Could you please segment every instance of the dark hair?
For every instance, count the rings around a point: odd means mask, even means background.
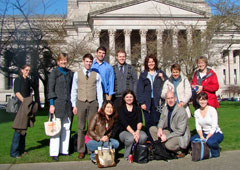
[[[64,58],[68,58],[68,54],[67,53],[63,53],[63,52],[59,54],[57,58],[57,61],[59,61]]]
[[[148,65],[149,59],[153,59],[155,63],[155,65],[154,69],[157,70],[158,68],[158,62],[156,57],[154,57],[156,56],[152,54],[148,56],[147,56],[144,61],[144,69],[148,71],[149,71],[149,69]]]
[[[113,108],[113,112],[112,115],[109,116],[110,119],[115,119],[116,115],[116,112],[112,101],[108,100],[106,100],[103,104],[99,112],[98,113],[100,116],[101,120],[106,120],[105,111],[104,111],[107,105],[107,104],[111,104]]]
[[[129,94],[133,95],[133,105],[136,104],[137,105],[136,97],[133,91],[128,89],[123,93],[121,101],[121,105],[122,105],[126,104],[125,99],[124,101],[125,96]]]
[[[176,70],[181,71],[181,66],[180,65],[176,63],[177,64],[173,64],[171,67],[171,73],[173,69]]]
[[[208,96],[207,93],[203,92],[200,92],[197,97],[198,102],[200,99],[207,100],[208,100]]]
[[[199,56],[198,58],[197,56],[196,63],[200,62],[198,61],[201,60],[206,63],[207,66],[208,62],[208,61],[206,56]]]
[[[22,70],[23,70],[28,67],[32,68],[31,67],[29,64],[24,64],[26,65],[21,66],[19,72],[20,75],[22,75],[21,69]]]
[[[83,60],[86,60],[84,59],[89,58],[92,62],[93,60],[93,56],[90,54],[88,53],[83,56]]]
[[[105,47],[103,46],[101,46],[97,48],[97,52],[100,50],[104,51],[106,54],[107,51]]]

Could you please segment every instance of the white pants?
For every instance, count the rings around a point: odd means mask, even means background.
[[[50,144],[49,148],[50,156],[58,156],[60,151],[61,154],[67,154],[69,153],[69,149],[70,131],[71,122],[70,118],[66,117],[65,118],[61,118],[61,131],[59,135],[50,138]]]

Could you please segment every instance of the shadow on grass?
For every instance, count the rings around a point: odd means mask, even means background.
[[[32,147],[28,148],[26,151],[28,152],[32,150],[39,149],[45,147],[49,145],[49,139],[42,139],[44,140],[36,141],[41,145],[39,145]]]

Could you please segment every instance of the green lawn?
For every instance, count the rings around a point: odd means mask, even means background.
[[[11,141],[14,131],[11,127],[15,115],[6,112],[0,109],[0,128],[1,132],[0,137],[0,163],[17,163],[40,162],[50,162],[53,160],[49,156],[49,137],[45,136],[44,131],[43,122],[47,120],[48,110],[38,112],[38,114],[34,128],[29,128],[27,133],[26,142],[26,149],[28,152],[28,154],[23,156],[19,159],[11,158],[9,155]],[[235,150],[240,149],[240,135],[239,137],[240,131],[239,127],[240,113],[240,103],[236,102],[222,102],[218,110],[219,116],[219,123],[221,128],[224,133],[224,140],[221,144],[222,150]],[[77,158],[78,153],[73,153],[71,156],[67,157],[60,156],[60,161],[79,161]],[[77,120],[75,116],[73,123],[72,129],[73,133],[77,133]],[[194,120],[192,117],[189,122],[190,128],[194,134]],[[86,160],[89,159],[89,155],[86,155]],[[119,153],[123,153],[122,149]]]

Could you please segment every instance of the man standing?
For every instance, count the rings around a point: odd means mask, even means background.
[[[104,95],[104,99],[109,100],[111,100],[114,93],[114,73],[113,69],[111,65],[104,61],[104,58],[106,54],[106,48],[104,47],[99,47],[96,53],[97,57],[93,62],[92,67],[91,69],[96,72],[100,74],[102,81],[103,91]]]
[[[82,160],[85,156],[85,131],[86,117],[88,121],[88,123],[90,122],[90,118],[101,108],[103,101],[103,94],[101,82],[101,76],[97,73],[96,72],[91,70],[91,68],[93,61],[93,56],[90,54],[86,54],[83,58],[83,65],[84,67],[79,71],[74,73],[74,74],[71,93],[71,100],[73,109],[73,113],[74,115],[78,114],[78,139],[77,148],[79,153],[78,158]]]
[[[126,63],[126,52],[123,50],[119,50],[117,53],[116,60],[117,58],[117,64],[113,66],[115,76],[115,82],[114,80],[115,85],[115,89],[114,102],[115,107],[119,106],[123,92],[128,89],[132,90],[132,91],[136,92],[137,73],[136,72],[134,67]]]
[[[188,125],[188,117],[186,111],[183,107],[179,107],[176,103],[177,100],[176,97],[172,91],[168,91],[166,94],[166,98],[167,106],[164,107],[162,114],[157,127],[153,125],[150,129],[150,133],[154,141],[158,140],[159,137],[161,141],[165,143],[166,150],[167,149],[176,153],[178,158],[186,156],[185,155],[185,154],[181,152],[184,149],[186,149],[189,143],[190,139],[190,133]]]

